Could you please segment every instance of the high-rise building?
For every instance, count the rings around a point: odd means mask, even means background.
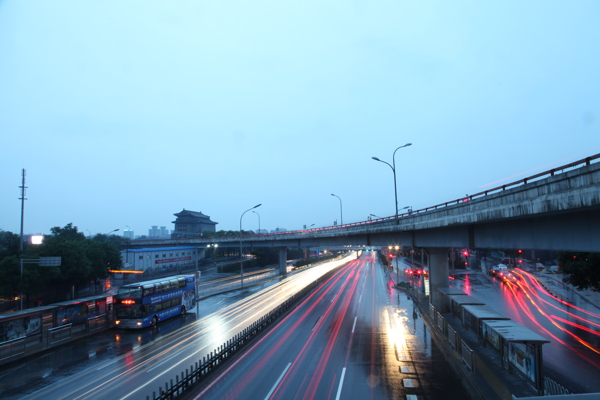
[[[160,231],[158,228],[158,226],[152,226],[150,230],[149,228],[149,232],[148,236],[151,237],[156,237],[156,238],[160,236]]]

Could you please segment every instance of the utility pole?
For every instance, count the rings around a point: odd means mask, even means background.
[[[23,242],[24,216],[24,201],[26,200],[25,195],[25,190],[27,187],[25,186],[25,182],[26,170],[22,168],[22,185],[18,188],[21,188],[21,214],[20,235],[20,248],[21,254],[23,251]]]
[[[26,173],[25,169],[22,169],[22,185],[20,186],[21,190],[21,213],[20,236],[20,251],[21,255],[20,264],[20,281],[21,285],[20,298],[20,309],[23,310],[23,293],[22,289],[23,273],[23,261],[24,242],[23,238],[24,218],[24,201],[26,200],[25,195],[25,189],[27,188],[25,185],[25,177]]]

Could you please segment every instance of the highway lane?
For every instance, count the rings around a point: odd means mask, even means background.
[[[543,346],[545,374],[576,393],[600,392],[600,312],[596,309],[592,310],[566,303],[546,291],[535,279],[536,275],[524,270],[515,269],[512,274],[514,278],[504,283],[497,278],[493,278],[481,272],[457,275],[453,284],[473,295],[500,312],[546,338],[551,342]]]
[[[283,319],[251,345],[244,353],[217,372],[211,381],[203,384],[190,399],[381,399],[412,398],[405,396],[416,395],[420,399],[465,399],[466,395],[437,348],[432,345],[430,337],[411,300],[394,289],[382,265],[376,261],[376,253],[365,253],[360,259],[352,262],[340,269]]]
[[[258,289],[247,289],[213,297],[200,302],[200,320],[192,314],[160,324],[157,328],[140,331],[109,331],[97,336],[60,347],[44,355],[12,364],[0,370],[0,394],[3,399],[137,399],[149,396],[168,380],[179,374],[286,299],[322,275],[355,258],[354,254],[343,260],[325,264],[294,274]]]

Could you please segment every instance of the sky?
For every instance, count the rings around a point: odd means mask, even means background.
[[[19,233],[21,217],[21,172],[26,169],[24,233],[48,233],[52,227],[73,224],[86,235],[130,228],[143,236],[153,224],[173,229],[174,214],[185,209],[204,213],[217,223],[217,230],[238,230],[242,213],[256,205],[262,229],[302,229],[303,225],[319,227],[366,220],[370,213],[382,217],[395,214],[393,169],[371,158],[375,156],[392,164],[393,150],[410,142],[412,146],[399,149],[395,157],[399,207],[423,208],[459,198],[600,153],[600,1],[515,1],[263,0],[94,1],[0,0],[0,229]],[[258,215],[245,213],[243,230],[258,229]]]

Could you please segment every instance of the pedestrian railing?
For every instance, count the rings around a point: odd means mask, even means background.
[[[87,331],[89,332],[93,332],[99,330],[105,329],[107,325],[107,318],[106,314],[104,314],[91,318],[87,319]]]
[[[3,343],[0,347],[0,361],[8,359],[14,357],[24,355],[25,351],[25,338],[17,338],[19,339],[14,339]]]
[[[46,345],[50,346],[66,341],[70,340],[72,335],[72,324],[68,324],[63,326],[55,328],[49,329],[47,338],[48,344]]]
[[[473,361],[472,356],[473,350],[466,344],[464,340],[461,340],[461,352],[462,358],[464,362],[469,369],[469,370],[473,371]]]
[[[452,327],[449,323],[447,326],[448,340],[451,346],[455,351],[456,349],[457,337],[457,333]]]
[[[438,312],[437,313],[437,325],[440,330],[442,334],[445,334],[444,326],[445,322],[445,318]]]

